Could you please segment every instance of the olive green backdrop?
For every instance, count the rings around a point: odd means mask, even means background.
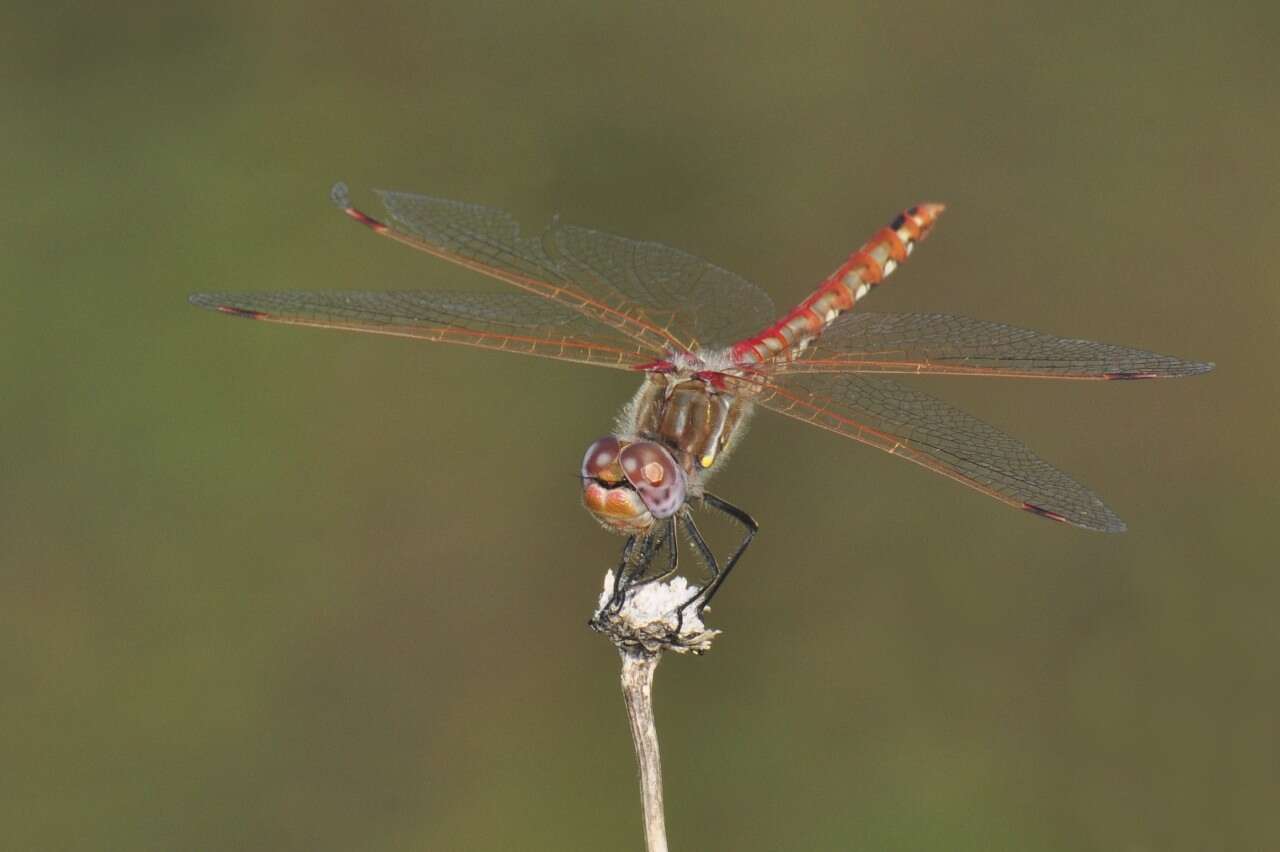
[[[957,312],[1218,362],[1212,375],[1164,383],[1046,384],[938,378],[926,386],[1012,432],[1101,493],[1132,528],[1110,537],[1048,524],[854,443],[763,413],[715,488],[759,517],[764,531],[714,608],[725,634],[707,658],[666,660],[656,690],[675,850],[1248,850],[1280,847],[1276,558],[1280,184],[1275,7],[1257,3],[825,4],[376,3],[18,4],[0,14],[0,241],[0,848],[19,850],[501,850],[640,849],[639,804],[613,649],[584,627],[602,575],[620,546],[578,508],[576,464],[634,387],[623,374],[450,347],[235,322],[187,306],[191,290],[491,287],[490,282],[370,236],[328,205],[330,183],[420,191],[510,208],[532,227],[552,216],[693,250],[761,283],[782,307],[793,303],[901,207],[926,199],[950,204],[937,232],[866,308]]]

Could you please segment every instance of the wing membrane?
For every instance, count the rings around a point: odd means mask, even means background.
[[[945,402],[886,378],[842,373],[815,373],[781,377],[774,383],[742,377],[734,387],[767,408],[900,456],[1017,508],[1087,529],[1111,532],[1124,531],[1124,523],[1091,491],[1038,457],[1017,440]]]
[[[945,314],[900,314],[858,313],[841,316],[798,360],[778,364],[776,370],[787,373],[840,372],[975,375],[1095,380],[1138,379],[1184,376],[1207,372],[1213,364],[1193,362],[1142,350],[1087,340],[1063,338],[1013,326]]]
[[[665,326],[695,347],[724,347],[759,330],[774,319],[774,305],[768,295],[748,281],[708,261],[655,242],[641,242],[573,225],[553,225],[543,240],[570,279],[595,291],[613,289],[652,316],[661,318]]]
[[[335,188],[335,200],[353,215],[399,241],[484,273],[576,310],[593,320],[619,330],[660,354],[726,344],[757,329],[772,318],[773,306],[767,295],[753,284],[705,260],[654,242],[644,242],[556,222],[538,237],[523,237],[513,216],[501,210],[420,195],[383,191],[378,194],[399,231],[385,227],[351,208],[343,187]]]
[[[251,293],[207,293],[190,296],[192,304],[239,316],[277,323],[363,332],[451,343],[629,370],[652,359],[652,354],[632,338],[589,319],[565,306],[529,295],[517,293],[455,293],[436,291],[366,292],[351,291],[313,292],[282,291]]]

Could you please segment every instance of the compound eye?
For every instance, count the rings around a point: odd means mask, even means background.
[[[675,513],[685,501],[686,489],[684,473],[664,447],[652,442],[639,442],[622,448],[619,457],[623,473],[654,516],[659,519],[669,517]]]
[[[581,473],[584,478],[593,479],[612,484],[621,482],[623,478],[622,470],[618,463],[618,458],[622,448],[616,437],[606,436],[592,443],[587,450],[582,463]]]

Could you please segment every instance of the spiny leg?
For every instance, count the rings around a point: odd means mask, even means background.
[[[706,585],[699,587],[693,595],[679,605],[676,611],[677,619],[676,634],[682,630],[684,610],[701,597],[704,589],[715,583],[720,574],[720,569],[713,553],[698,529],[687,507],[680,511],[680,518],[685,527],[691,541],[703,559],[711,573],[712,578]],[[702,606],[698,606],[701,613]]]
[[[655,553],[665,542],[669,550],[667,570],[659,574],[630,583],[628,588],[639,587],[650,583],[664,581],[675,575],[678,569],[678,545],[677,526],[674,516],[666,520],[666,528],[658,544],[654,549]]]
[[[651,530],[647,533],[630,537],[624,546],[609,605],[615,612],[620,609],[627,593],[634,587],[649,582],[649,580],[640,580],[648,568],[656,554],[674,531],[674,523],[668,523],[665,528]],[[637,540],[640,546],[638,553],[633,554]],[[674,564],[674,547],[672,560]]]
[[[703,498],[705,504],[725,514],[742,525],[746,530],[746,535],[728,559],[723,569],[719,567],[714,555],[694,523],[691,514],[685,513],[682,518],[692,541],[706,562],[712,576],[710,580],[680,606],[678,613],[678,625],[682,623],[684,608],[698,601],[697,612],[701,614],[751,542],[759,528],[758,523],[742,509],[712,494],[704,493]]]
[[[613,590],[607,608],[616,610],[621,607],[622,597],[626,589],[625,580],[626,571],[637,542],[637,536],[633,535],[628,537],[623,547],[618,567],[614,574]]]
[[[752,541],[759,528],[759,524],[744,510],[710,493],[704,493],[703,497],[704,503],[725,514],[743,526],[746,531],[745,536],[728,559],[723,569],[715,574],[710,582],[698,593],[703,596],[698,608],[699,613],[708,606],[712,598],[727,578],[731,571]]]
[[[648,568],[658,548],[661,544],[661,538],[649,533],[637,536],[639,546],[629,561],[630,565],[624,564],[620,574],[621,581],[617,598],[617,608],[620,608],[627,594],[635,584],[636,579],[643,575]]]

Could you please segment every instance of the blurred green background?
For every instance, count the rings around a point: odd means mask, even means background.
[[[1132,531],[1109,537],[1044,523],[849,441],[762,413],[716,489],[759,517],[764,529],[712,617],[726,632],[707,658],[667,660],[656,684],[673,849],[1203,850],[1280,848],[1276,532],[1280,181],[1276,6],[1264,3],[1121,3],[537,4],[533,3],[6,4],[0,29],[0,161],[6,189],[0,339],[0,847],[7,849],[533,850],[641,848],[638,797],[613,648],[583,626],[618,545],[578,507],[577,463],[636,383],[626,375],[450,347],[232,322],[186,305],[191,290],[491,287],[473,275],[371,237],[328,205],[330,183],[420,191],[510,208],[532,227],[558,211],[569,221],[680,246],[745,274],[790,306],[903,205],[934,198],[950,205],[933,239],[866,307],[956,312],[1218,362],[1215,374],[1183,381],[1104,385],[936,380],[926,386],[1015,434],[1106,497]]]

